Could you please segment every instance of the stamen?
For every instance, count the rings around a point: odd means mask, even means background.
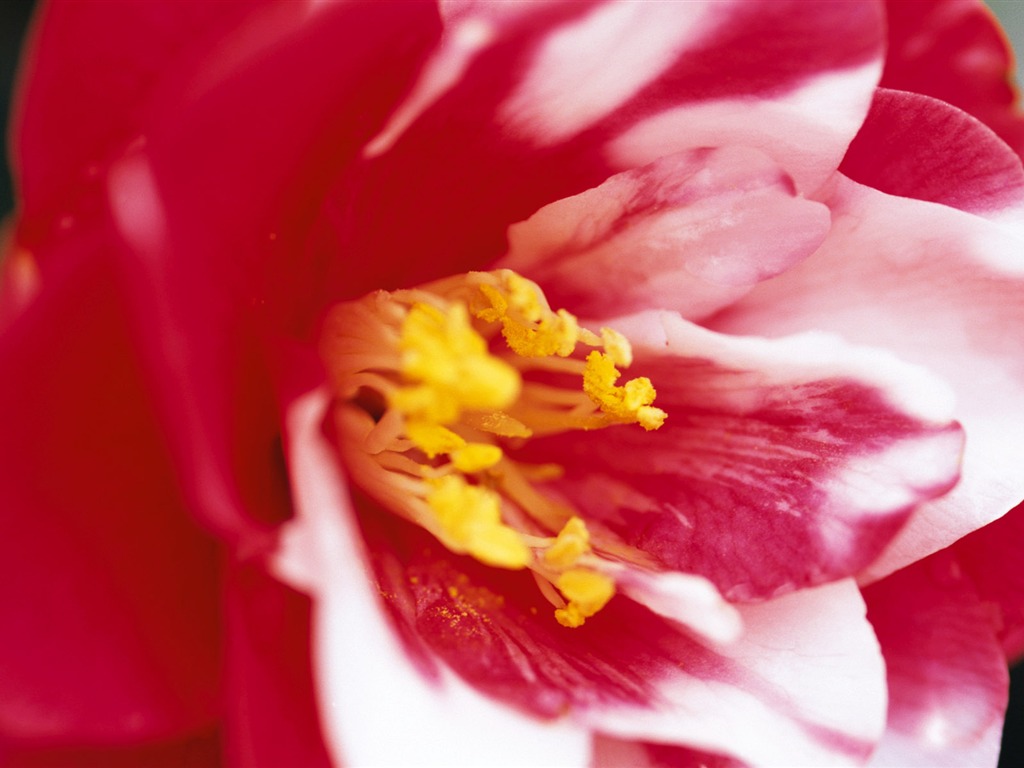
[[[589,529],[575,509],[536,486],[563,474],[560,465],[522,465],[513,455],[522,442],[537,436],[635,423],[649,430],[660,428],[667,414],[653,405],[656,392],[647,377],[634,378],[619,386],[620,371],[633,363],[629,340],[612,329],[602,328],[599,335],[581,327],[567,310],[552,310],[537,285],[508,270],[453,277],[411,290],[377,294],[336,307],[328,320],[323,352],[339,398],[336,422],[343,455],[355,482],[382,505],[432,533],[446,548],[500,569],[530,569],[563,627],[578,627],[604,607],[615,593],[615,545],[602,530],[600,551],[594,551]],[[593,348],[584,359],[578,346]]]

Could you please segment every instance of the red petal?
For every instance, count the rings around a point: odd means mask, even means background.
[[[979,600],[951,550],[935,554],[865,589],[869,618],[880,640],[886,664],[889,693],[888,729],[873,763],[880,766],[995,765],[998,756],[1001,727],[1008,694],[1008,675],[1004,656],[996,639],[989,609]]]
[[[212,732],[184,738],[173,742],[152,744],[135,747],[45,749],[5,751],[0,746],[0,758],[6,768],[219,768],[223,765],[220,733]]]
[[[294,765],[306,768],[329,768],[332,764],[320,728],[311,663],[311,616],[309,599],[281,584],[266,573],[260,564],[234,564],[228,581],[226,671],[228,695],[225,731],[226,755],[232,768],[257,768]]]
[[[257,2],[135,2],[127,0],[93,3],[55,0],[41,5],[22,63],[20,92],[13,122],[12,155],[23,211],[29,219],[74,210],[85,189],[96,190],[101,166],[145,128],[146,106],[161,80],[168,77],[256,8]]]
[[[327,393],[316,391],[298,400],[289,411],[288,453],[296,490],[298,513],[284,528],[275,568],[282,578],[314,596],[313,653],[317,695],[324,731],[333,758],[356,765],[462,764],[481,765],[498,761],[516,765],[585,765],[588,751],[588,732],[569,722],[543,722],[490,701],[435,660],[416,654],[388,621],[380,598],[395,599],[386,582],[376,585],[367,560],[367,549],[373,552],[375,542],[364,543],[338,464],[337,454],[320,429],[330,401]]]
[[[1024,213],[1024,175],[1019,157],[1002,141],[981,123],[945,103],[917,94],[881,89],[877,93],[864,125],[851,145],[841,167],[842,172],[857,181],[886,193],[945,204],[973,213],[1019,219]]]
[[[125,309],[112,289],[110,263],[87,242],[61,256],[64,267],[89,267],[49,272],[44,290],[7,330],[0,344],[0,368],[16,374],[0,377],[0,467],[0,506],[5,516],[0,579],[0,676],[4,681],[0,705],[0,730],[7,739],[35,744],[128,744],[170,737],[209,724],[219,711],[220,603],[220,553],[214,542],[195,527],[183,502],[128,339]]]
[[[652,433],[633,426],[535,439],[513,457],[561,464],[567,473],[551,485],[586,516],[610,527],[629,544],[650,553],[666,567],[707,577],[730,599],[754,599],[853,574],[877,556],[916,504],[946,492],[956,480],[963,435],[949,420],[950,400],[942,383],[876,350],[851,348],[833,337],[807,336],[776,340],[729,337],[708,332],[667,313],[651,313],[610,323],[633,341],[636,362],[627,375],[646,374],[658,391],[656,404],[670,414],[663,427]]]
[[[983,604],[992,610],[997,635],[1008,658],[1014,662],[1024,656],[1024,570],[1019,562],[1024,548],[1024,505],[1019,505],[1000,519],[958,541],[953,548],[959,562],[973,583]]]
[[[882,81],[883,86],[932,96],[965,110],[987,124],[1019,153],[1024,152],[1024,119],[1014,105],[1016,94],[1012,86],[1012,55],[1008,41],[991,11],[979,0],[936,0],[926,3],[911,3],[900,0],[887,0],[889,49]]]

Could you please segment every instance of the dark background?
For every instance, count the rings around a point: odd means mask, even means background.
[[[0,0],[0,126],[7,126],[9,121],[9,96],[15,72],[20,44],[30,17],[33,2],[29,0]],[[1021,768],[1024,764],[1024,664],[1017,666],[1012,675],[1011,699],[1004,732],[1003,751],[998,768]],[[8,156],[6,150],[0,160],[0,219],[13,208],[13,196],[8,164]],[[1024,47],[1018,40],[1018,50]]]

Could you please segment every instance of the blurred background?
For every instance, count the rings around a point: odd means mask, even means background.
[[[0,0],[0,126],[7,127],[9,120],[9,99],[20,46],[35,3],[30,0]],[[1019,768],[1024,765],[1024,663],[1013,670],[1010,708],[1008,712],[1004,731],[1003,750],[999,768]],[[989,0],[988,4],[1000,18],[1016,50],[1024,56],[1024,0]],[[0,220],[14,207],[6,150],[0,160]],[[1017,80],[1022,83],[1022,64],[1019,56],[1017,62]]]

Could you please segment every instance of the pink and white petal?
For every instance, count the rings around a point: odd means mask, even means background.
[[[833,231],[817,254],[790,271],[759,287],[708,323],[718,331],[782,336],[808,327],[833,332],[854,343],[869,343],[890,349],[902,359],[928,368],[949,383],[957,396],[956,416],[968,434],[960,483],[949,494],[921,506],[881,559],[864,576],[867,580],[880,577],[945,546],[1001,516],[1024,497],[1024,476],[1018,458],[1024,450],[1024,269],[1021,243],[995,224],[944,206],[885,195],[840,178],[827,201],[833,212]]]
[[[1024,657],[1024,570],[1020,566],[1020,558],[1024,548],[1024,505],[1019,505],[1001,518],[955,543],[952,549],[965,573],[970,577],[983,604],[991,610],[996,633],[1007,657],[1012,663]]]
[[[886,664],[889,693],[888,728],[872,761],[873,766],[971,766],[996,765],[1008,692],[1008,672],[988,607],[980,600],[951,550],[937,553],[865,588],[868,616],[879,638]]]
[[[884,668],[876,640],[864,616],[864,605],[851,579],[753,605],[741,606],[745,631],[740,641],[726,647],[682,657],[678,666],[654,676],[655,694],[649,708],[598,705],[586,713],[586,722],[603,734],[622,739],[679,745],[765,766],[857,765],[870,754],[884,727],[885,700]]]
[[[557,462],[566,472],[548,486],[632,546],[647,552],[663,567],[707,577],[730,600],[756,599],[854,574],[877,556],[917,504],[945,492],[956,482],[964,434],[950,419],[952,400],[942,381],[877,349],[853,347],[828,334],[809,334],[774,340],[725,336],[693,325],[670,313],[649,312],[610,322],[633,341],[635,362],[628,374],[649,376],[658,392],[656,403],[670,414],[661,429],[648,433],[633,425],[537,438],[510,456],[529,462]]]
[[[597,734],[594,739],[594,756],[592,768],[622,768],[627,765],[631,768],[747,768],[747,764],[733,758],[718,754],[713,754],[682,747],[617,739]]]
[[[313,653],[322,723],[333,758],[347,765],[586,765],[589,752],[589,733],[565,721],[548,722],[531,717],[487,699],[439,663],[429,672],[411,657],[385,615],[333,446],[320,429],[330,401],[326,392],[315,391],[294,403],[289,413],[288,453],[298,508],[295,520],[285,525],[275,567],[281,578],[313,595]],[[401,725],[400,738],[395,735],[396,723]]]
[[[889,194],[940,203],[998,221],[1024,235],[1024,173],[1019,156],[981,122],[962,111],[938,100],[922,95],[879,88],[864,125],[852,143],[840,167],[841,172],[857,182]]]
[[[690,319],[705,316],[743,296],[752,285],[790,268],[815,250],[828,232],[829,216],[826,207],[795,195],[791,180],[763,153],[743,148],[696,150],[667,157],[642,168],[616,175],[598,187],[546,206],[525,221],[509,227],[509,252],[497,265],[518,271],[543,285],[552,306],[570,307],[574,313],[594,318],[626,314],[646,308],[669,308]]]
[[[770,4],[740,3],[722,6],[720,36],[710,35],[710,44],[680,60],[678,68],[661,79],[659,86],[690,94],[693,101],[641,112],[639,119],[619,126],[621,130],[606,150],[610,162],[620,168],[646,164],[656,158],[688,147],[738,145],[760,149],[777,161],[795,180],[800,191],[809,194],[827,179],[862,122],[881,71],[883,50],[882,15],[879,4],[774,2]],[[743,49],[743,56],[724,57],[714,45],[724,38],[733,49]],[[841,42],[833,36],[836,28],[845,29]]]
[[[880,7],[873,3],[664,3],[613,3],[527,4],[532,11],[496,20],[486,4],[469,4],[451,25],[451,45],[456,46],[456,28],[485,31],[486,44],[470,34],[470,53],[440,53],[434,82],[412,90],[412,105],[396,136],[385,131],[383,147],[375,142],[364,161],[336,182],[321,211],[309,247],[319,259],[341,252],[371,255],[357,266],[342,264],[328,268],[326,282],[337,295],[358,295],[377,288],[416,284],[449,273],[483,267],[504,253],[506,228],[551,203],[595,187],[614,173],[652,162],[662,156],[700,147],[750,143],[753,132],[728,138],[727,129],[740,113],[744,122],[759,104],[776,118],[760,122],[776,132],[759,144],[789,172],[792,160],[803,177],[814,177],[813,187],[833,171],[866,112],[881,64],[883,31]],[[631,131],[679,107],[655,146]],[[593,40],[616,37],[615,56],[598,56]],[[733,106],[706,113],[701,105],[711,98]],[[832,92],[826,109],[807,89]],[[833,31],[840,26],[846,33],[837,41]],[[790,137],[802,136],[798,153]],[[416,184],[395,183],[397,179],[416,179]],[[788,149],[776,154],[775,142]],[[812,132],[821,140],[805,141]]]
[[[555,622],[553,610],[528,574],[488,568],[471,559],[450,555],[424,532],[378,509],[367,509],[361,519],[374,556],[377,584],[406,642],[419,658],[438,658],[480,691],[540,719],[564,718],[587,731],[598,731],[621,739],[654,742],[737,756],[756,764],[848,764],[868,755],[884,723],[885,691],[880,656],[855,585],[847,581],[738,609],[746,632],[731,645],[714,646],[620,594],[581,627],[570,630]]]
[[[888,0],[886,5],[888,25],[888,54],[881,84],[885,87],[929,95],[969,112],[996,131],[1018,154],[1024,154],[1024,118],[1017,103],[1017,94],[1013,84],[1013,55],[1010,43],[990,8],[980,0],[936,0],[926,3],[908,3],[901,0]]]

